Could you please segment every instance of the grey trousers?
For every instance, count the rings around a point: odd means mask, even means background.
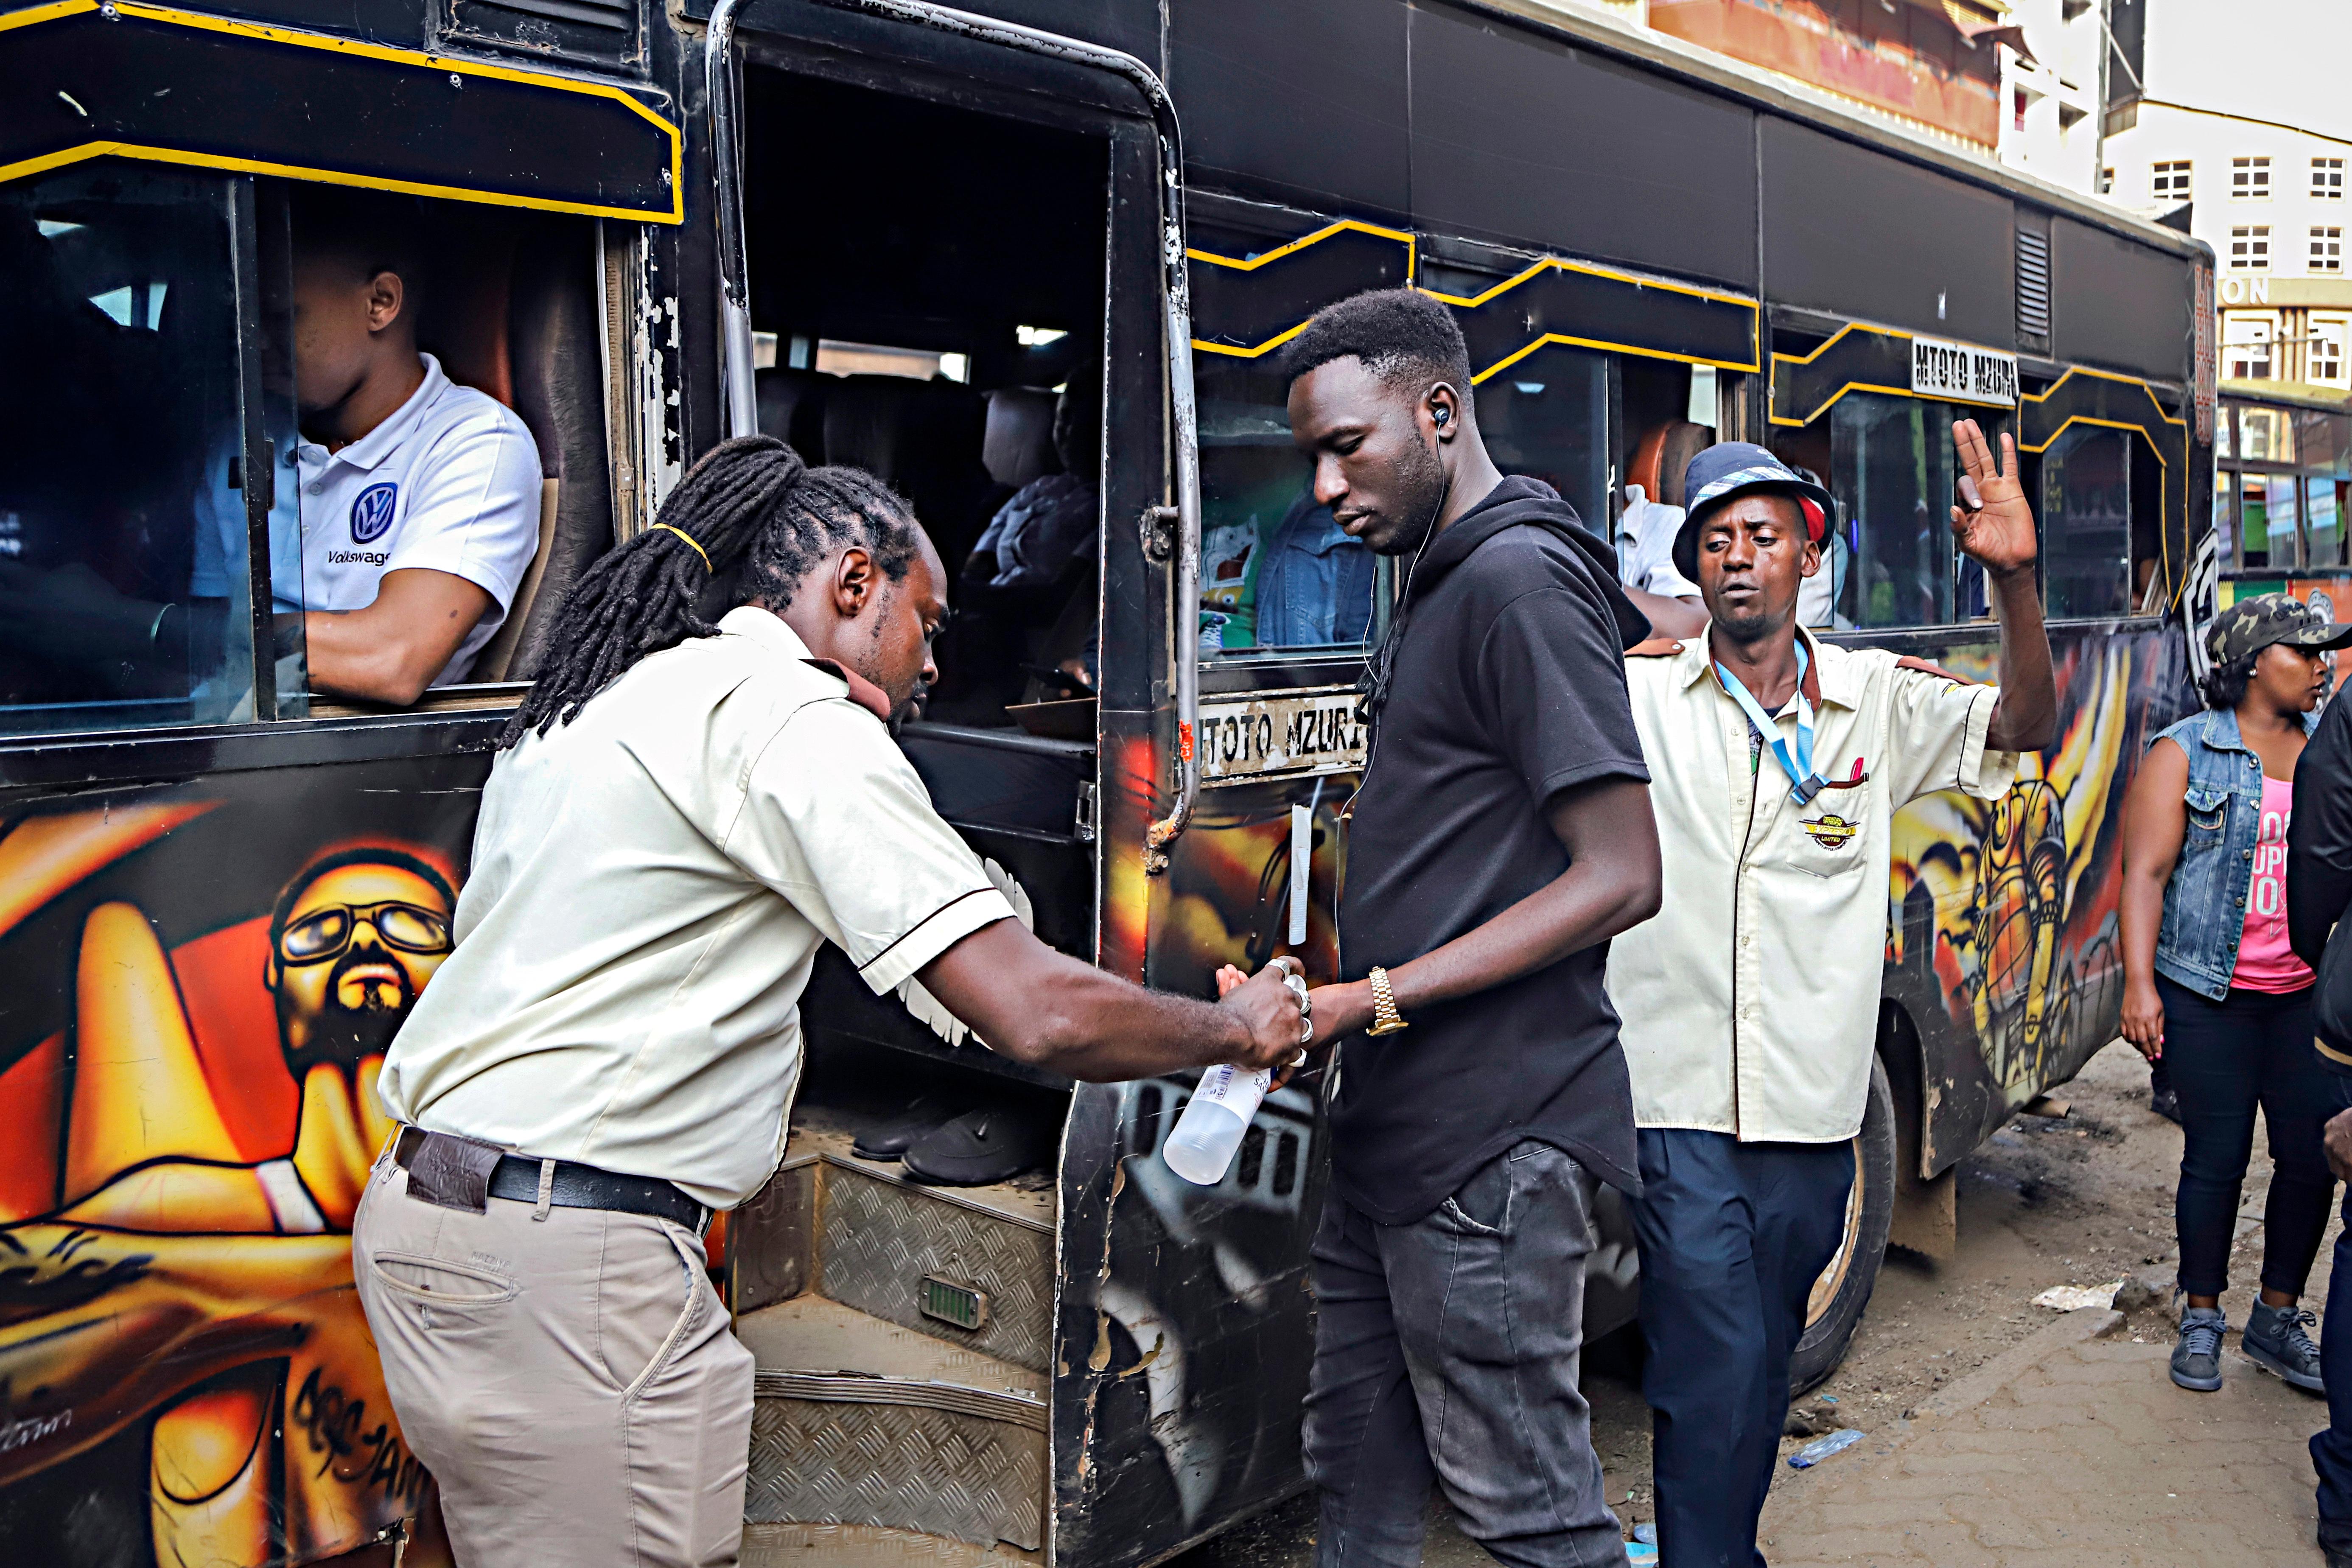
[[[387,1389],[409,1444],[435,1477],[459,1568],[723,1568],[739,1560],[752,1404],[753,1357],[730,1332],[727,1311],[705,1274],[700,1239],[670,1221],[599,1210],[552,1208],[535,1221],[532,1205],[492,1198],[480,1216],[410,1199],[406,1173],[386,1158],[375,1167],[353,1226],[353,1264],[359,1295],[382,1359]]]
[[[1441,1481],[1465,1532],[1513,1568],[1621,1568],[1626,1558],[1619,1521],[1607,1506],[1579,1381],[1585,1261],[1593,1248],[1593,1178],[1563,1151],[1529,1140],[1488,1163],[1428,1216],[1406,1226],[1381,1226],[1334,1195],[1328,1198],[1312,1257],[1319,1318],[1303,1439],[1307,1474],[1322,1496],[1318,1568],[1418,1568],[1432,1481]]]

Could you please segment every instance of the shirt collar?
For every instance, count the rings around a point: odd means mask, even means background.
[[[755,605],[741,605],[729,611],[718,623],[722,632],[748,637],[783,658],[799,661],[844,683],[850,700],[887,723],[891,715],[891,705],[887,693],[863,677],[829,659],[815,658],[790,626],[774,614]]]
[[[1861,696],[1856,674],[1843,650],[1822,644],[1809,628],[1799,627],[1796,632],[1805,641],[1811,670],[1815,670],[1822,703],[1852,710],[1859,708]],[[1677,679],[1685,690],[1703,678],[1711,677],[1713,668],[1706,635],[1703,632],[1685,640],[1683,651],[1678,657]]]
[[[331,454],[329,460],[343,462],[362,470],[372,470],[392,455],[415,431],[431,407],[452,384],[434,355],[420,353],[425,374],[416,390],[389,416],[362,438]]]
[[[812,656],[804,643],[782,617],[759,605],[747,604],[733,607],[721,616],[718,624],[722,632],[748,637],[786,658],[798,661],[807,661]]]

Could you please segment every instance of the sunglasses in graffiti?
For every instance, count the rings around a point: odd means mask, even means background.
[[[429,954],[449,952],[454,942],[447,920],[436,912],[404,902],[390,900],[370,905],[333,905],[323,907],[289,923],[278,938],[278,953],[283,963],[301,965],[334,958],[348,949],[361,922],[370,924],[386,945],[404,952]]]

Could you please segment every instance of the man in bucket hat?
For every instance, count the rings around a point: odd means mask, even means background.
[[[2009,788],[2021,750],[2045,745],[2054,733],[2055,689],[2035,579],[2036,532],[2008,437],[1998,464],[1973,420],[1952,426],[1965,474],[1951,512],[1952,542],[1985,568],[2000,618],[2000,689],[1974,686],[1885,651],[1825,646],[1796,624],[1801,584],[1821,569],[1832,498],[1759,446],[1726,442],[1690,462],[1676,564],[1700,586],[1710,626],[1686,643],[1648,642],[1628,664],[1631,702],[1648,765],[1664,870],[1662,913],[1614,939],[1606,967],[1633,1082],[1642,1192],[1631,1204],[1640,1251],[1661,1555],[1669,1568],[1748,1568],[1787,1407],[1790,1357],[1806,1322],[1810,1290],[1841,1245],[1857,1136],[1870,1087],[1885,933],[1891,814],[1916,795],[1953,788],[1990,800]]]

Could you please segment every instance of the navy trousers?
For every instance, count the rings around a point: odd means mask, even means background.
[[[2308,1440],[2317,1479],[2316,1496],[2319,1538],[2322,1545],[2335,1552],[2352,1553],[2352,1228],[2340,1232],[2335,1244],[2321,1342],[2322,1373],[2329,1412],[2329,1425]],[[2352,1107],[2352,1078],[2332,1070],[2326,1075],[2331,1099],[2330,1114]],[[2342,1213],[2347,1227],[2352,1227],[2352,1186],[2347,1188]]]
[[[1644,1128],[1638,1135],[1643,1194],[1630,1205],[1641,1256],[1640,1321],[1646,1346],[1643,1392],[1654,1414],[1654,1475],[1662,1568],[1762,1568],[1755,1538],[1788,1408],[1790,1357],[1803,1330],[1810,1290],[1839,1247],[1853,1168],[1852,1144],[1741,1143],[1727,1133]]]
[[[1579,1383],[1584,1265],[1593,1247],[1593,1178],[1562,1150],[1530,1140],[1492,1161],[1421,1221],[1382,1226],[1331,1194],[1312,1251],[1318,1325],[1303,1431],[1307,1474],[1322,1497],[1317,1568],[1419,1568],[1432,1484],[1442,1484],[1464,1531],[1508,1568],[1622,1568],[1626,1560],[1618,1521],[1607,1505]]]

